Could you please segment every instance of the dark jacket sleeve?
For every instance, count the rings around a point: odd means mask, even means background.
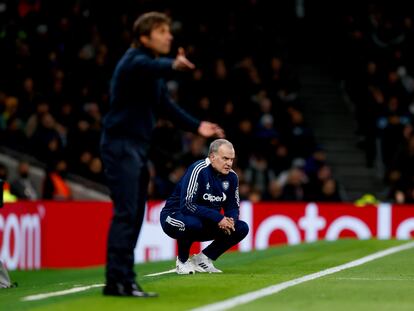
[[[232,176],[230,183],[228,199],[228,201],[224,208],[224,213],[226,217],[230,217],[234,219],[234,220],[238,220],[239,218],[239,209],[240,205],[239,192],[239,187],[238,178],[236,174],[234,173],[229,173],[233,175]]]
[[[130,70],[136,70],[138,67],[141,76],[156,79],[163,79],[171,77],[174,72],[172,66],[175,59],[164,57],[152,58],[145,54],[139,54],[132,59],[130,66]],[[197,132],[200,122],[200,121],[193,117],[180,107],[170,98],[168,90],[164,81],[160,81],[161,94],[160,103],[161,107],[158,108],[167,116],[178,124],[182,129],[194,132]]]
[[[197,198],[199,194],[199,185],[203,184],[202,181],[204,177],[203,171],[198,170],[196,166],[191,173],[187,175],[182,186],[181,191],[181,204],[183,212],[187,214],[192,214],[200,217],[209,219],[217,223],[221,221],[224,217],[220,212],[210,207],[205,206],[197,204]]]
[[[139,54],[134,57],[131,61],[129,65],[131,70],[136,71],[134,70],[139,69],[140,73],[149,78],[155,79],[169,77],[167,76],[172,75],[173,71],[172,65],[175,59],[163,57],[157,58],[152,58],[147,55],[143,54]]]
[[[162,83],[162,93],[161,104],[163,109],[167,114],[167,116],[178,124],[180,128],[186,130],[191,131],[196,133],[200,124],[200,121],[193,117],[175,103],[170,97],[165,83]]]

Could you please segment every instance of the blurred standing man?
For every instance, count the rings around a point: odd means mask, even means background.
[[[185,57],[182,47],[175,58],[160,57],[170,52],[171,43],[173,38],[170,31],[170,20],[164,13],[150,12],[139,17],[133,25],[134,42],[118,63],[114,71],[110,88],[110,108],[103,122],[103,133],[101,141],[101,156],[104,164],[106,177],[114,205],[114,213],[109,232],[107,248],[106,285],[103,290],[103,295],[142,297],[154,297],[158,294],[145,292],[135,281],[134,262],[134,251],[143,221],[149,177],[146,165],[152,132],[160,111],[165,112],[186,130],[190,130],[206,137],[216,136],[220,137],[224,136],[223,130],[217,125],[209,122],[200,122],[189,115],[172,101],[169,97],[164,79],[176,71],[192,70],[195,66]]]
[[[197,161],[189,167],[186,173],[177,185],[173,193],[162,210],[160,220],[164,233],[177,240],[178,246],[178,256],[176,262],[176,273],[181,274],[192,274],[198,272],[219,273],[223,272],[213,265],[213,261],[233,246],[240,242],[248,233],[249,229],[247,224],[239,219],[239,201],[238,178],[235,172],[231,169],[235,156],[233,145],[225,139],[217,139],[210,144],[208,158]],[[189,254],[191,246],[194,241],[214,241],[198,254],[189,259]],[[224,216],[220,213],[224,209]]]

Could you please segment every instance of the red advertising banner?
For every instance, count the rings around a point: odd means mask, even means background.
[[[46,201],[44,202],[19,202],[5,205],[0,211],[0,258],[10,270],[17,269],[30,269],[96,266],[104,264],[105,260],[107,234],[112,213],[111,202],[58,202]],[[255,249],[264,249],[270,246],[280,244],[296,244],[324,239],[331,240],[347,237],[362,239],[376,238],[381,239],[410,239],[414,237],[414,206],[382,204],[377,206],[357,207],[351,204],[317,203],[259,203],[241,202],[240,217],[249,224],[250,230],[248,235],[234,250],[249,251]],[[150,202],[135,253],[136,262],[171,259],[176,256],[176,242],[164,234],[159,224],[159,215],[164,202]],[[210,242],[196,243],[191,250],[197,251]]]
[[[10,270],[17,269],[30,269],[68,267],[80,267],[98,265],[105,263],[105,250],[106,236],[109,226],[110,218],[112,214],[111,204],[94,202],[21,202],[6,204],[0,211],[0,258]]]

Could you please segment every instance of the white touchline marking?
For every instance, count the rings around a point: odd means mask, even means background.
[[[149,277],[161,275],[165,274],[172,273],[176,272],[176,269],[173,269],[169,270],[161,272],[150,274],[144,275],[145,277]]]
[[[339,277],[337,278],[332,278],[335,280],[341,280],[358,281],[414,281],[414,278],[371,278],[353,277]]]
[[[60,296],[79,292],[98,287],[102,287],[106,284],[92,284],[92,285],[80,287],[75,287],[71,289],[64,290],[53,292],[39,294],[27,296],[22,298],[21,300],[24,301],[32,301],[45,299],[51,297]]]
[[[93,284],[91,285],[79,287],[75,287],[70,289],[53,292],[43,293],[24,297],[20,300],[25,301],[31,301],[40,300],[48,298],[57,296],[61,296],[75,293],[88,290],[92,288],[101,287],[102,287],[106,284]],[[164,271],[162,272],[145,275],[147,277],[155,276],[170,273],[176,272],[175,268],[170,270]]]
[[[414,242],[410,242],[405,244],[380,251],[345,264],[334,267],[311,274],[278,284],[274,285],[241,295],[219,302],[192,309],[191,311],[215,311],[226,310],[240,305],[245,304],[263,297],[277,293],[287,288],[312,280],[344,270],[355,267],[385,256],[409,249],[414,247]]]

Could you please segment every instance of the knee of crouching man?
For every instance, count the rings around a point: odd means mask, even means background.
[[[241,238],[242,239],[247,235],[249,231],[249,227],[247,223],[243,221],[239,220],[236,224],[236,232]]]

